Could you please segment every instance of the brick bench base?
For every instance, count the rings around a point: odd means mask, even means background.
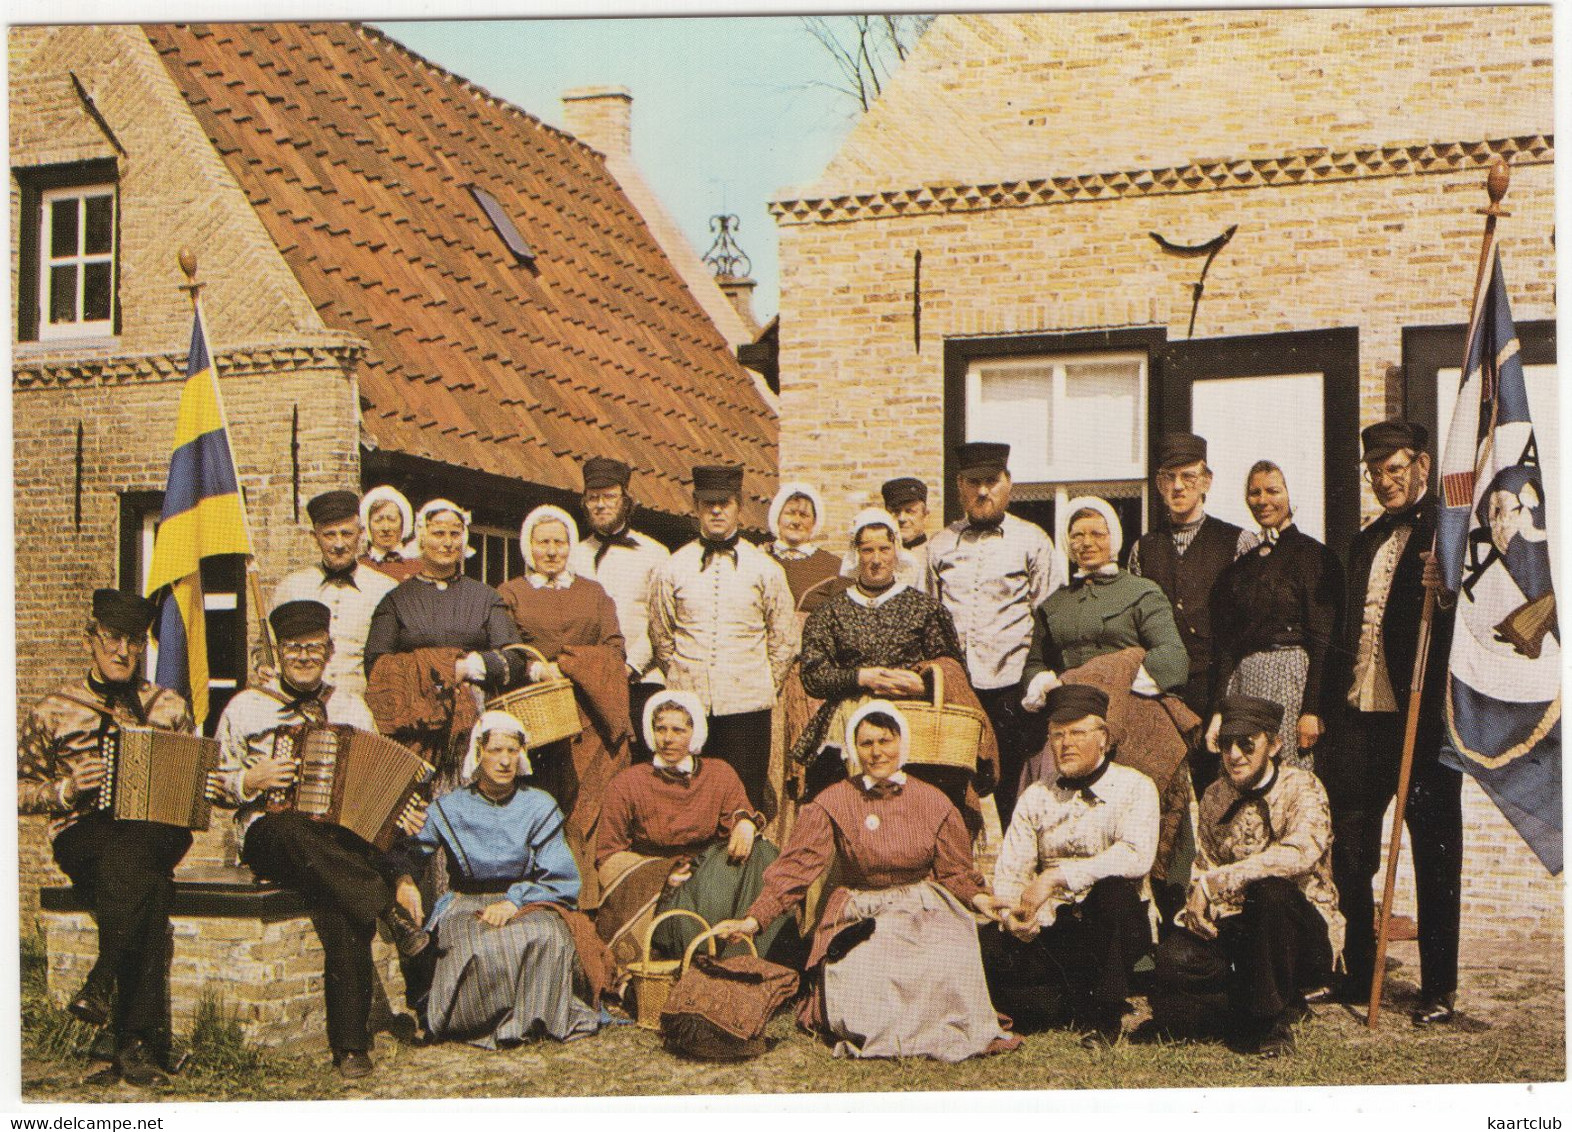
[[[303,1050],[326,1047],[323,955],[303,902],[292,892],[257,883],[247,869],[218,867],[179,877],[171,920],[175,939],[169,984],[176,1033],[188,1033],[204,998],[216,1000],[224,1017],[235,1016],[248,1040],[259,1045]],[[41,888],[40,901],[48,963],[48,991],[51,1001],[62,1008],[83,984],[97,954],[96,924],[71,886]],[[403,985],[394,948],[379,936],[373,943],[373,960],[380,984],[373,1003],[373,1030],[385,1027],[403,1004]]]

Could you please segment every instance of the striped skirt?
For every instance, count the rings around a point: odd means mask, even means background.
[[[1309,667],[1308,654],[1302,647],[1293,646],[1250,654],[1242,659],[1228,682],[1225,695],[1243,694],[1268,700],[1283,705],[1284,712],[1279,734],[1283,742],[1282,757],[1286,763],[1314,772],[1314,750],[1299,751],[1297,725],[1302,708],[1302,700]]]
[[[503,897],[492,894],[458,894],[444,911],[436,929],[437,963],[426,1010],[428,1029],[435,1038],[467,1041],[486,1050],[516,1044],[542,1033],[563,1041],[596,1033],[600,1016],[572,993],[576,954],[571,934],[560,916],[544,907],[532,910],[501,927],[486,926],[476,914]]]

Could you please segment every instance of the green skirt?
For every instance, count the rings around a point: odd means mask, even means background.
[[[743,917],[762,889],[764,870],[780,855],[777,847],[764,838],[757,838],[747,860],[739,864],[730,862],[724,840],[712,845],[696,858],[690,879],[675,889],[667,889],[657,902],[657,914],[678,908],[694,912],[712,926],[723,920]],[[681,958],[688,946],[702,930],[697,922],[688,917],[674,917],[656,927],[651,949],[659,957]],[[781,916],[769,925],[763,925],[754,942],[759,956],[765,956],[789,917]],[[745,944],[732,943],[720,954],[746,954]],[[707,945],[701,945],[701,951],[707,952]]]

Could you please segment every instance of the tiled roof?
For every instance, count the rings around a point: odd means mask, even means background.
[[[641,470],[634,487],[645,504],[673,513],[689,508],[688,471],[697,463],[739,463],[747,469],[748,525],[760,525],[776,479],[777,421],[750,377],[694,299],[597,152],[409,51],[373,29],[353,24],[151,25],[145,31],[326,324],[364,338],[370,346],[359,370],[364,434],[371,446],[576,491],[582,456],[619,455]],[[516,262],[466,187],[473,183],[498,199],[536,255],[533,267]]]

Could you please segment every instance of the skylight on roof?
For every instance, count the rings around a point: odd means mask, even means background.
[[[533,266],[536,255],[501,205],[490,193],[476,185],[467,186],[471,194],[483,210],[504,243],[518,261],[529,266]]]

